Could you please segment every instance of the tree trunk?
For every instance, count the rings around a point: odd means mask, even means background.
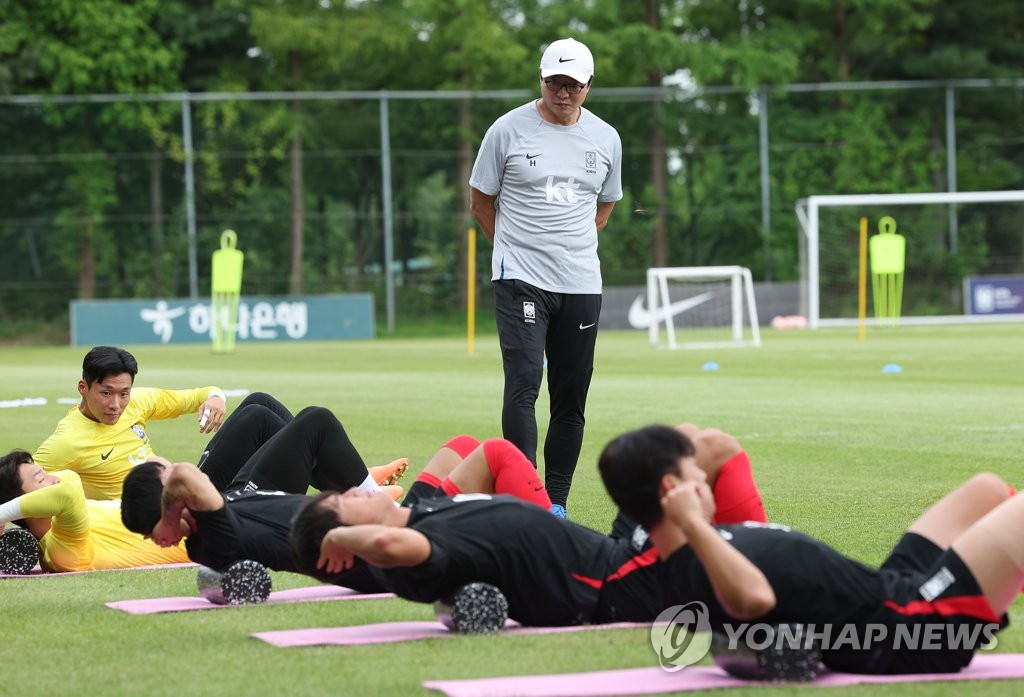
[[[468,135],[471,131],[472,123],[472,112],[470,99],[459,101],[458,108],[458,119],[461,136],[457,148],[457,185],[461,191],[462,213],[458,218],[460,228],[454,232],[459,235],[458,254],[458,270],[455,278],[461,277],[461,273],[468,270],[468,255],[467,232],[471,225],[476,227],[470,213],[470,188],[468,184],[473,164],[473,153]],[[458,283],[458,307],[467,309],[467,286],[470,279],[463,283]],[[486,243],[486,238],[481,234],[477,234],[477,244]]]
[[[301,122],[302,110],[301,101],[293,100],[290,105],[295,131],[290,147],[290,165],[291,183],[290,187],[291,207],[291,260],[289,278],[289,295],[299,295],[303,293],[303,230],[304,226],[303,181],[302,127]],[[289,67],[293,86],[298,86],[301,76],[301,54],[297,51],[289,51]]]
[[[837,58],[838,80],[844,82],[849,81],[850,70],[847,41],[847,13],[845,4],[845,0],[837,0],[834,7],[835,15],[834,36],[837,52]]]
[[[838,81],[849,81],[850,69],[848,51],[847,22],[847,12],[844,0],[837,0],[834,7],[835,13],[834,37],[837,53],[836,57],[838,77]],[[847,95],[840,90],[837,94],[837,109],[844,112],[848,107]]]
[[[651,178],[655,224],[651,241],[650,262],[654,267],[663,267],[668,265],[668,251],[666,171],[667,167],[665,141],[663,127],[663,103],[660,93],[652,97],[652,118],[650,140],[651,164]],[[659,3],[654,0],[646,0],[646,11],[647,23],[655,31],[660,31]],[[659,87],[663,78],[660,69],[652,68],[648,73],[648,86]]]
[[[87,212],[83,206],[82,213],[83,221],[79,236],[79,252],[78,295],[79,299],[92,299],[96,297],[95,291],[96,281],[96,269],[95,248],[93,243],[96,224],[95,217],[91,212]]]
[[[156,262],[150,266],[155,290],[158,296],[169,295],[168,291],[163,261],[163,206],[161,181],[162,165],[162,153],[156,149],[150,162],[150,178],[149,187],[151,230],[150,248],[152,257]]]

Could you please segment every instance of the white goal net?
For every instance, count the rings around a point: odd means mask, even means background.
[[[859,219],[867,218],[869,238],[879,233],[879,220],[890,215],[896,222],[896,232],[905,238],[905,261],[900,324],[936,324],[984,321],[1021,321],[1024,317],[1024,239],[1024,190],[967,192],[837,195],[811,196],[796,203],[796,214],[800,226],[801,310],[812,329],[821,326],[849,326],[857,323],[860,258]],[[873,298],[867,299],[868,323],[873,323]],[[869,297],[872,292],[870,269],[867,265],[866,288]],[[1000,297],[1004,302],[985,304],[984,297]]]
[[[659,344],[663,328],[669,349],[738,346],[759,346],[761,342],[752,280],[749,269],[739,266],[715,266],[711,267],[671,267],[651,268],[647,269],[647,292],[649,335],[652,347]]]

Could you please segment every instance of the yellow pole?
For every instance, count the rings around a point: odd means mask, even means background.
[[[860,217],[859,244],[858,294],[858,337],[859,341],[864,341],[866,334],[866,285],[867,263],[867,231],[868,221],[866,217]]]
[[[475,228],[469,228],[467,236],[467,351],[470,356],[474,355],[475,320],[476,252],[476,241]]]

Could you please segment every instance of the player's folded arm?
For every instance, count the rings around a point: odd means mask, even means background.
[[[173,505],[181,504],[193,511],[213,511],[221,508],[226,504],[223,497],[206,474],[190,463],[176,463],[168,474],[161,500],[165,510]]]
[[[25,518],[53,518],[56,527],[65,535],[87,535],[90,529],[88,512],[85,505],[85,497],[80,481],[74,473],[66,471],[60,473],[61,480],[57,483],[21,496],[21,507]]]
[[[335,528],[332,532],[338,535],[338,541],[356,555],[374,566],[385,568],[415,566],[424,562],[431,556],[431,543],[425,535],[411,528],[374,525],[358,525],[354,526]]]

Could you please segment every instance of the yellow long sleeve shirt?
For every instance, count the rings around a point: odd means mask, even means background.
[[[116,424],[108,425],[93,421],[84,416],[76,405],[61,420],[54,431],[39,447],[34,456],[34,461],[49,472],[72,470],[80,475],[86,498],[96,500],[120,499],[123,480],[132,467],[149,459],[154,453],[147,430],[147,421],[174,418],[190,413],[196,413],[212,392],[221,392],[218,387],[210,386],[185,390],[170,390],[142,387],[132,389],[130,402]]]
[[[85,497],[79,476],[70,470],[54,473],[61,479],[58,483],[23,495],[20,500],[23,515],[27,518],[52,518],[51,527],[39,542],[41,550],[41,566],[48,571],[76,571],[124,568],[185,562],[189,561],[184,545],[164,549],[126,529],[120,520],[120,500],[102,501],[89,500]]]

